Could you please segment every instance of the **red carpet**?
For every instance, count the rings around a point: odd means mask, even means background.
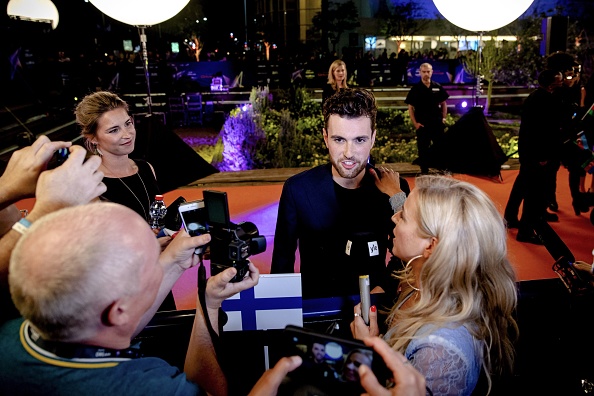
[[[211,189],[227,192],[232,220],[235,222],[250,221],[257,225],[261,235],[266,236],[268,246],[266,252],[250,258],[262,273],[269,273],[272,251],[278,204],[283,184],[273,184],[275,185],[211,187]],[[573,213],[568,185],[568,173],[563,167],[558,174],[557,198],[559,205],[559,222],[550,224],[573,253],[576,259],[592,262],[592,250],[594,246],[594,226],[590,223],[588,213],[577,216]],[[551,269],[553,261],[546,249],[542,246],[520,243],[515,240],[517,230],[510,230],[508,239],[509,257],[516,270],[518,281],[553,278],[557,275]],[[470,182],[485,191],[496,202],[502,214],[518,170],[503,171],[503,183],[484,178],[458,174],[456,178]],[[196,292],[196,268],[186,272],[173,289],[178,309],[188,309],[195,308]],[[188,201],[202,198],[202,188],[183,188],[165,194],[165,202],[169,204],[181,195]],[[23,200],[17,205],[20,209],[31,208],[34,200]],[[407,178],[413,188],[415,178]]]

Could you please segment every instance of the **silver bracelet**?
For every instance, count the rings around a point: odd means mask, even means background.
[[[390,197],[389,201],[394,212],[395,213],[401,210],[403,206],[406,199],[406,195],[404,192],[400,192]]]

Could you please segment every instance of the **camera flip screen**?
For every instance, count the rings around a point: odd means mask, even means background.
[[[203,194],[207,212],[207,216],[209,225],[221,226],[226,228],[230,228],[230,219],[227,196],[226,192],[208,190],[204,190]]]

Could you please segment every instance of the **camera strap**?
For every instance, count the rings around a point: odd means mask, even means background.
[[[212,341],[216,354],[218,361],[221,352],[220,348],[220,338],[217,332],[213,328],[209,318],[207,309],[206,304],[205,296],[207,280],[206,277],[206,271],[203,263],[202,254],[199,254],[198,283],[198,294],[199,300],[204,316],[206,325]],[[219,319],[221,315],[220,308],[219,309]],[[221,331],[222,325],[220,325],[219,331]],[[219,360],[219,364],[221,363]]]

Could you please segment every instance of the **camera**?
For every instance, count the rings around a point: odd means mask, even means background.
[[[230,267],[236,268],[237,273],[231,282],[239,282],[245,277],[248,271],[248,257],[261,253],[266,250],[266,238],[260,235],[257,226],[250,222],[242,222],[235,224],[230,221],[227,193],[218,191],[206,190],[202,193],[205,199],[180,205],[179,210],[184,226],[190,235],[199,235],[207,231],[211,236],[210,249],[211,275],[215,275]],[[196,253],[202,253],[199,247]]]
[[[47,170],[54,169],[61,165],[68,159],[69,155],[69,149],[67,148],[59,148],[53,155],[49,161],[47,165]]]

